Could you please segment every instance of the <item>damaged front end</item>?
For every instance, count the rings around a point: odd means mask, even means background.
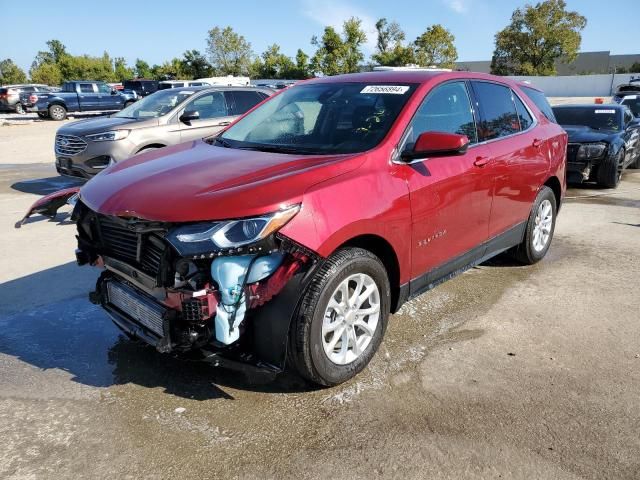
[[[91,210],[79,200],[72,215],[78,226],[77,263],[105,267],[90,298],[92,302],[102,305],[118,327],[130,336],[140,338],[165,353],[198,352],[201,357],[220,364],[240,362],[273,371],[281,370],[284,366],[289,326],[307,282],[319,261],[316,254],[276,232],[298,212],[298,205],[262,217],[221,222],[176,224],[104,215]]]

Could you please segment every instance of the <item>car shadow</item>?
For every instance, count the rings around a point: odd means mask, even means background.
[[[68,373],[71,381],[94,387],[109,387],[114,385],[133,384],[148,388],[161,388],[167,393],[186,398],[200,400],[233,398],[226,388],[265,393],[288,393],[310,391],[319,388],[290,373],[272,374],[215,367],[208,363],[160,353],[143,342],[129,339],[116,328],[102,309],[88,302],[88,293],[95,284],[97,269],[77,267],[73,261],[65,264],[0,284],[0,353],[27,363],[43,371],[56,370]]]
[[[50,176],[52,177],[36,178],[24,180],[16,182],[11,185],[12,189],[20,192],[44,196],[45,195],[64,189],[77,186],[82,186],[86,181],[79,178],[78,179],[61,176]]]

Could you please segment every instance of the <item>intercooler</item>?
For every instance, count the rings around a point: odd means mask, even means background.
[[[109,280],[106,285],[107,301],[108,305],[114,307],[123,314],[151,331],[155,334],[161,337],[164,335],[163,324],[163,315],[166,310],[166,308],[140,294],[130,287],[117,281]]]

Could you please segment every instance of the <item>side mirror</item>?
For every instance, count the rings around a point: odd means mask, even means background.
[[[118,92],[116,89],[112,89],[111,91],[111,95],[115,95],[119,93]]]
[[[185,111],[179,118],[179,119],[182,123],[189,124],[191,121],[200,119],[200,116],[198,111]]]
[[[461,155],[467,151],[470,141],[466,135],[441,132],[422,132],[412,147],[406,149],[401,153],[401,158],[406,161],[430,157],[437,157]]]

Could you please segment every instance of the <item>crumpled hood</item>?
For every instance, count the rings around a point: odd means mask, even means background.
[[[111,117],[100,117],[98,118],[91,118],[72,122],[59,128],[57,133],[63,134],[80,136],[95,133],[99,133],[119,128],[124,128],[130,124],[135,124],[139,123],[139,120],[134,119]]]
[[[612,131],[595,130],[587,126],[562,125],[562,127],[568,134],[568,139],[570,143],[598,142],[602,141],[609,142],[619,134]]]
[[[278,210],[281,206],[301,202],[303,193],[312,185],[355,169],[364,161],[365,154],[319,156],[282,154],[217,147],[199,140],[140,154],[110,167],[92,179],[82,187],[80,194],[82,201],[92,210],[108,215],[122,216],[169,222],[181,222],[248,217]]]

